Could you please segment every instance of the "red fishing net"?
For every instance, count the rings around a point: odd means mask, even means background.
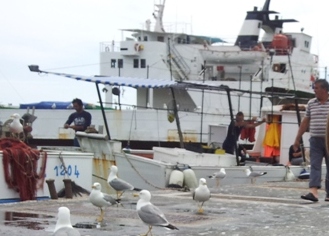
[[[44,182],[46,166],[47,157],[46,153],[32,148],[27,145],[22,141],[10,138],[4,138],[0,140],[0,148],[3,152],[3,158],[2,160],[4,172],[4,177],[7,184],[9,188],[16,190],[19,194],[21,200],[23,201],[36,199],[36,193],[38,188],[42,188]],[[42,158],[40,161],[41,163],[38,168],[38,160]]]

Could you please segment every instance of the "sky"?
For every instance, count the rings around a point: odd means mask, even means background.
[[[0,81],[1,86],[0,105],[11,105],[44,101],[69,101],[77,97],[88,103],[99,104],[95,86],[90,83],[49,75],[40,75],[29,71],[28,65],[35,64],[39,65],[41,70],[45,70],[82,75],[99,75],[100,65],[99,61],[100,43],[113,41],[118,42],[124,37],[131,36],[123,33],[119,29],[142,28],[148,18],[154,23],[153,15],[155,2],[159,4],[159,0],[28,0],[11,0],[2,2],[0,10]],[[178,32],[182,32],[219,37],[229,42],[234,42],[236,37],[240,30],[247,11],[252,10],[254,6],[261,8],[266,0],[232,0],[228,1],[216,0],[193,1],[189,0],[166,0],[163,22],[166,27]],[[305,33],[314,36],[311,49],[312,53],[319,55],[320,75],[325,78],[325,67],[329,65],[329,35],[327,23],[329,17],[326,11],[327,7],[324,0],[272,0],[270,8],[280,13],[280,18],[297,19],[299,23],[288,23],[284,25],[284,32],[299,32],[302,27]],[[126,89],[121,101],[123,103],[134,103],[134,93],[132,89]]]

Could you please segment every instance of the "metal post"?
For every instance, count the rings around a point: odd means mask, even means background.
[[[121,110],[121,103],[120,99],[121,87],[119,86],[118,102],[119,106],[119,110]],[[119,78],[121,75],[121,67],[122,66],[118,65],[119,69]],[[122,62],[123,64],[123,61]]]
[[[261,110],[263,101],[263,97],[262,92],[263,94],[262,88],[263,90],[263,85],[264,77],[263,79],[264,75],[263,71],[264,69],[264,58],[261,63],[261,80],[260,91],[260,95],[261,99],[259,113],[259,117],[261,117]]]
[[[232,103],[231,99],[230,90],[228,86],[227,85],[225,89],[227,94],[229,107],[231,122],[234,121],[234,117],[233,112]],[[240,164],[238,152],[238,148],[236,140],[234,143],[235,147],[235,151],[236,157],[237,166],[241,165]]]
[[[146,107],[147,105],[150,101],[149,100],[149,89],[150,91],[149,87],[146,92]],[[148,80],[149,76],[149,65],[147,65],[147,72],[146,77]]]
[[[299,127],[301,123],[301,121],[300,113],[298,105],[298,101],[297,97],[295,97],[295,102],[296,110],[298,125]],[[302,154],[303,160],[303,162],[306,162],[305,155],[304,145],[302,136],[301,135],[300,142],[300,146]]]
[[[200,137],[200,143],[202,143],[202,139],[203,127],[203,115],[204,99],[204,91],[202,88],[202,97],[201,112],[201,122]],[[205,83],[205,79],[206,65],[206,61],[204,61],[204,68],[203,79],[203,83]]]
[[[179,116],[178,117],[178,112],[177,105],[175,97],[174,88],[170,87],[172,88],[170,88],[172,93],[173,99],[173,109],[176,121],[176,123],[178,131],[179,139],[180,143],[180,147],[183,148],[184,148],[183,137],[181,130]]]
[[[97,93],[99,98],[101,109],[102,114],[105,127],[107,135],[109,139],[110,141],[111,139],[111,138],[107,122],[105,113],[102,100],[99,88],[99,84],[98,86],[99,83],[96,82],[95,84],[96,84]]]
[[[172,80],[172,71],[171,58],[172,58],[170,46],[170,38],[168,38],[168,52],[169,62],[170,76],[170,80]]]
[[[249,105],[249,118],[251,121],[251,117],[252,103],[252,75],[250,75],[250,96],[249,100],[250,98]]]
[[[241,81],[242,77],[241,79],[242,73],[242,66],[241,65],[237,66],[239,67],[239,90],[241,90]],[[238,111],[240,111],[240,100],[241,96],[239,93],[238,102]]]

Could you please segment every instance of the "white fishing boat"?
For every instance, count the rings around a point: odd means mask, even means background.
[[[271,99],[264,98],[260,105],[261,92],[288,93],[296,94],[300,97],[313,97],[312,82],[318,78],[318,56],[311,54],[312,37],[302,32],[285,32],[283,27],[285,23],[296,22],[291,19],[282,19],[276,16],[272,20],[270,15],[277,13],[269,9],[270,0],[266,0],[262,10],[255,8],[248,12],[236,41],[230,46],[226,45],[221,38],[166,31],[162,21],[165,7],[165,2],[155,5],[158,9],[155,13],[156,17],[154,30],[150,30],[152,25],[149,20],[144,29],[126,29],[121,32],[132,34],[132,36],[119,42],[101,42],[100,61],[100,75],[105,76],[113,76],[137,78],[153,78],[168,81],[175,81],[197,83],[213,86],[226,85],[232,88],[250,90],[258,93],[231,92],[233,112],[243,111],[246,117],[259,116],[261,106],[282,104],[283,100],[278,97]],[[136,147],[141,145],[149,147],[156,144],[177,146],[179,140],[176,125],[168,121],[168,116],[173,110],[172,101],[167,88],[154,90],[152,88],[136,87],[136,104],[127,108],[127,104],[120,104],[120,97],[123,93],[118,89],[129,84],[120,83],[106,86],[99,91],[105,98],[106,106],[113,110],[105,110],[112,139],[117,139]],[[227,99],[223,99],[223,94],[199,89],[188,88],[178,92],[175,97],[182,122],[181,126],[185,141],[207,143],[212,127],[220,124],[228,125],[230,118]],[[35,112],[38,118],[33,125],[33,137],[37,142],[68,141],[73,139],[74,133],[62,128],[65,120],[72,111],[71,109],[39,109]],[[24,114],[26,110],[18,109],[0,109],[0,119],[3,123],[14,113]],[[92,121],[95,126],[104,126],[102,111],[91,109]],[[265,33],[261,37],[261,29]],[[116,92],[114,96],[111,91]]]
[[[220,168],[225,168],[226,176],[221,182],[223,184],[249,184],[250,180],[243,170],[250,168],[256,172],[266,172],[266,175],[257,178],[257,183],[262,183],[272,181],[295,181],[305,169],[308,174],[310,170],[309,163],[306,156],[304,165],[288,166],[294,177],[293,179],[287,179],[287,175],[288,171],[286,166],[289,161],[289,148],[297,134],[298,126],[296,110],[285,110],[283,105],[278,105],[273,107],[263,107],[261,115],[270,117],[277,116],[280,120],[278,128],[279,138],[279,156],[270,156],[264,157],[265,153],[263,141],[268,131],[266,126],[271,124],[262,124],[259,128],[253,149],[248,151],[251,157],[250,161],[246,160],[246,166],[237,166],[235,156],[227,153],[219,154],[215,154],[192,152],[186,149],[176,148],[154,147],[152,151],[134,150],[124,150],[124,152],[115,154],[115,159],[118,166],[123,166],[121,176],[129,181],[133,181],[140,186],[153,189],[162,188],[166,188],[169,184],[171,174],[172,170],[177,169],[177,163],[186,164],[194,171],[197,178],[207,177],[213,173],[218,172]],[[305,150],[309,150],[309,134],[307,131],[303,137]],[[209,187],[215,187],[215,180],[209,180]],[[325,177],[326,171],[325,163],[322,167],[322,176]],[[256,158],[269,159],[264,163],[259,163]],[[275,158],[278,164],[272,165],[273,158]],[[300,117],[304,116],[305,111],[300,111]],[[158,179],[151,176],[160,176]],[[305,104],[299,107],[305,107]]]

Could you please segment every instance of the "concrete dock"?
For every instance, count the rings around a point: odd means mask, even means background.
[[[191,192],[186,192],[174,190],[162,190],[152,191],[152,197],[151,202],[160,208],[164,213],[168,221],[180,229],[171,232],[161,227],[154,227],[152,231],[153,235],[221,235],[238,236],[251,235],[255,236],[272,235],[327,235],[329,231],[329,202],[324,202],[325,194],[324,190],[320,190],[319,202],[315,203],[303,200],[299,197],[308,192],[308,181],[294,181],[292,182],[271,182],[259,184],[231,185],[223,185],[218,188],[211,188],[212,196],[210,200],[204,204],[204,214],[197,214],[197,204],[192,199]],[[88,195],[71,199],[66,199],[35,201],[29,201],[16,203],[0,204],[1,220],[0,235],[31,235],[35,236],[44,235],[51,235],[55,226],[58,207],[65,206],[71,210],[71,223],[78,226],[95,225],[96,217],[100,214],[100,210],[91,204],[88,200]],[[149,228],[137,217],[136,204],[138,197],[133,197],[132,193],[124,193],[122,200],[122,206],[118,207],[114,206],[106,209],[104,224],[99,228],[77,228],[82,235],[102,236],[109,235],[136,235],[145,234]]]

